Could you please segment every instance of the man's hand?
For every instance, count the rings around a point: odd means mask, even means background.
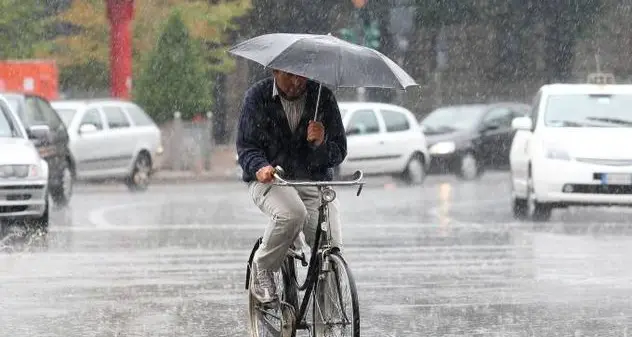
[[[271,183],[274,178],[275,169],[271,166],[269,165],[263,167],[256,172],[256,177],[259,182],[264,183]]]
[[[317,122],[313,120],[312,119],[309,123],[307,131],[307,141],[310,142],[314,142],[315,146],[320,146],[323,142],[324,140],[325,132],[323,124],[321,122]]]

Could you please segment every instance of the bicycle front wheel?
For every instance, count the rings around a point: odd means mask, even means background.
[[[360,337],[360,321],[358,296],[355,282],[347,263],[340,254],[336,252],[329,255],[327,271],[321,271],[315,288],[313,302],[313,322],[314,336],[318,337],[333,336],[343,336]]]
[[[284,262],[281,268],[274,273],[275,283],[277,286],[277,295],[280,301],[266,306],[259,303],[250,290],[254,285],[255,275],[251,275],[249,279],[249,288],[248,292],[249,304],[248,312],[250,329],[250,336],[255,337],[294,337],[295,333],[296,315],[295,311],[296,301],[296,289],[290,281],[291,274],[289,274],[288,265],[291,261],[289,257]]]

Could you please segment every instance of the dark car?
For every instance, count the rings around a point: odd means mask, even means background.
[[[52,108],[48,100],[40,96],[33,94],[6,92],[0,92],[0,95],[4,96],[14,111],[19,117],[27,131],[28,135],[38,150],[42,158],[46,160],[49,166],[49,177],[50,195],[56,205],[65,206],[70,202],[75,174],[75,165],[69,147],[69,137],[65,126],[57,112]]]
[[[473,179],[479,177],[486,168],[508,168],[509,162],[509,154],[515,130],[511,129],[511,122],[516,117],[528,115],[531,108],[526,104],[520,103],[507,102],[505,103],[456,105],[439,108],[433,111],[420,122],[426,138],[431,159],[429,173],[454,173],[458,176],[465,179]]]

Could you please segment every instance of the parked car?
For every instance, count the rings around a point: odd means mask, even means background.
[[[632,115],[629,110],[632,103],[632,85],[598,84],[551,84],[542,86],[534,97],[532,115],[513,119],[513,127],[517,130],[511,150],[511,187],[512,211],[515,218],[543,222],[549,220],[553,209],[574,206],[632,206],[632,148],[628,147],[632,139]]]
[[[393,104],[366,102],[340,102],[339,106],[347,136],[347,157],[337,168],[337,175],[342,176],[350,175],[356,170],[362,170],[368,175],[393,175],[411,184],[421,184],[425,179],[429,158],[425,137],[415,117],[409,110]]]
[[[71,201],[75,172],[75,163],[69,148],[69,137],[65,126],[58,114],[51,106],[49,101],[42,97],[34,94],[9,92],[2,92],[0,96],[4,97],[18,117],[38,151],[41,157],[47,161],[49,169],[49,192],[55,204],[59,206],[65,206]]]
[[[111,179],[122,180],[131,191],[143,191],[147,189],[150,182],[151,175],[157,171],[161,162],[163,150],[160,130],[153,120],[137,105],[132,102],[113,99],[90,99],[88,100],[69,100],[52,102],[52,106],[57,110],[67,128],[70,139],[70,150],[76,163],[76,179],[81,180],[106,180]]]
[[[506,102],[490,104],[472,104],[448,106],[439,108],[433,111],[423,119],[420,123],[427,140],[431,158],[430,173],[453,173],[466,180],[474,179],[480,176],[486,168],[507,168],[509,164],[509,152],[515,131],[511,127],[511,123],[514,118],[527,115],[530,109],[528,105],[521,103]]]
[[[0,222],[3,238],[5,233],[5,225],[14,221],[29,222],[36,227],[46,230],[48,226],[48,188],[49,168],[47,162],[41,158],[36,147],[28,136],[35,138],[44,138],[49,135],[42,128],[26,130],[19,119],[9,107],[9,103],[4,98],[0,97],[0,154],[0,204]]]

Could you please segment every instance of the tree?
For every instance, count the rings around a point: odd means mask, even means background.
[[[191,37],[196,39],[206,48],[202,48],[203,55],[207,61],[207,70],[225,73],[232,71],[234,64],[233,58],[225,52],[228,47],[226,43],[226,34],[237,27],[232,20],[247,13],[250,8],[250,0],[218,0],[214,1],[202,0],[167,0],[161,1],[135,0],[135,14],[131,29],[133,30],[133,65],[140,65],[154,46],[162,25],[173,10],[179,10],[183,21],[189,30]],[[58,24],[71,24],[73,32],[58,37],[45,45],[37,56],[56,58],[62,68],[62,80],[66,80],[69,85],[85,85],[83,78],[90,78],[92,83],[98,82],[98,86],[105,88],[109,82],[109,72],[105,71],[109,68],[109,27],[104,0],[74,0],[68,9],[55,16],[54,22]],[[134,67],[134,78],[138,75],[140,67]],[[95,69],[88,74],[89,69]]]
[[[161,35],[155,47],[151,52],[134,89],[136,100],[159,123],[171,119],[172,113],[180,110],[183,119],[188,119],[198,113],[204,113],[212,106],[211,88],[212,82],[209,78],[203,64],[203,59],[198,46],[192,40],[182,18],[181,10],[175,10],[168,18]]]
[[[0,4],[0,59],[19,58],[29,58],[35,55],[35,45],[44,38],[48,21],[42,20],[46,15],[46,7],[42,1],[38,0],[2,0]]]

